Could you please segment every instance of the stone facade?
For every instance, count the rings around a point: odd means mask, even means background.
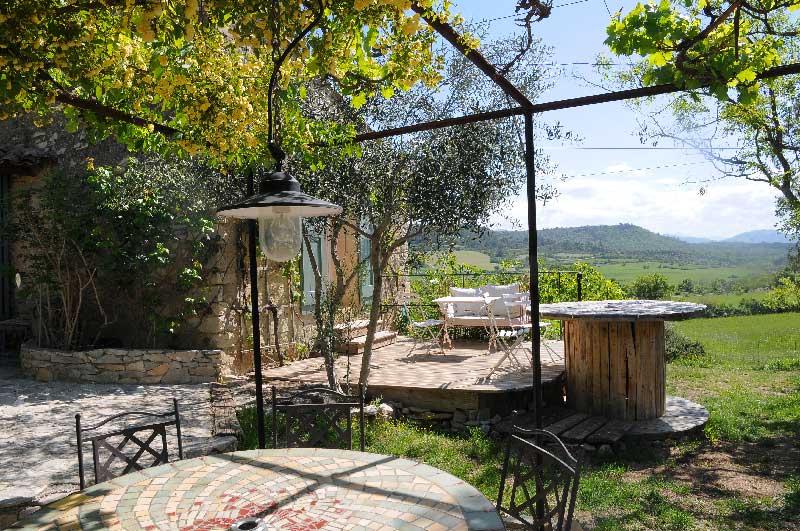
[[[23,371],[39,381],[67,381],[92,383],[147,384],[188,384],[212,382],[218,379],[222,365],[223,352],[219,350],[148,350],[100,349],[81,351],[66,351],[37,347],[26,343],[21,349],[20,361]]]

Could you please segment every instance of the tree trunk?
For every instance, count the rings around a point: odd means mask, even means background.
[[[314,308],[315,322],[317,330],[318,345],[324,360],[329,388],[338,392],[341,392],[336,372],[334,355],[333,340],[333,326],[332,322],[334,317],[330,309],[329,301],[326,301],[328,308],[329,317],[324,315],[323,306],[323,297],[327,297],[323,290],[322,273],[313,252],[310,239],[304,230],[303,238],[315,278],[315,282],[316,298]]]
[[[382,266],[384,261],[382,256],[382,252],[379,245],[374,245],[374,242],[380,241],[380,237],[371,240],[372,251],[370,257],[374,279],[372,301],[366,339],[363,352],[359,381],[364,391],[366,390],[369,378],[372,347],[380,314],[382,294]]]

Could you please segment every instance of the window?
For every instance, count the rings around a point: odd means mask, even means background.
[[[316,290],[315,275],[308,254],[307,248],[304,242],[301,253],[302,257],[301,279],[303,292],[303,298],[301,310],[302,314],[308,314],[313,313],[317,295]],[[327,267],[328,259],[326,251],[326,247],[323,235],[316,233],[310,233],[309,235],[311,246],[317,265],[322,276],[323,286],[327,283]]]
[[[371,252],[371,240],[359,234],[359,263],[363,263],[364,270],[360,275],[360,288],[361,304],[369,304],[372,300],[374,286],[374,274],[370,260]],[[371,232],[371,226],[367,221],[362,221],[361,226],[362,230]]]

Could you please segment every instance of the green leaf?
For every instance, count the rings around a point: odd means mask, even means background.
[[[673,52],[663,52],[659,51],[654,53],[649,56],[649,62],[655,66],[660,67],[664,66],[671,60],[673,56]]]
[[[363,106],[366,102],[366,94],[362,93],[360,93],[353,96],[352,97],[351,102],[354,108],[358,109],[359,108]]]
[[[735,76],[737,80],[742,83],[746,83],[754,81],[756,78],[756,72],[752,68],[748,68],[741,71]]]

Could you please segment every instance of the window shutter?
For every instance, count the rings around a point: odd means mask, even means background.
[[[369,259],[371,254],[371,241],[363,236],[359,235],[360,248],[359,249],[359,263],[365,262],[363,271],[360,275],[361,282],[360,287],[361,301],[363,305],[371,302],[373,294],[374,282],[374,273],[372,269],[372,265]],[[362,229],[366,231],[371,231],[371,226],[365,222],[361,222]]]
[[[313,270],[306,246],[303,243],[302,250],[302,267],[301,276],[303,291],[302,314],[308,314],[313,313],[317,295],[316,290],[314,271]],[[325,254],[323,252],[323,239],[318,233],[310,233],[309,236],[313,253],[316,259],[317,265],[322,275],[323,289],[327,281],[327,262]]]

